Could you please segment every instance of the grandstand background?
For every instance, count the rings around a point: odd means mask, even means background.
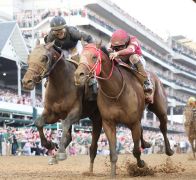
[[[129,15],[113,3],[108,0],[97,0],[81,2],[74,0],[31,0],[25,1],[21,0],[7,1],[2,0],[0,3],[0,65],[0,126],[16,126],[18,127],[30,125],[37,115],[41,115],[44,97],[44,90],[43,83],[33,92],[26,92],[21,86],[21,80],[25,71],[27,58],[28,54],[34,46],[37,39],[40,39],[43,43],[43,37],[49,32],[49,22],[53,16],[58,15],[65,17],[67,24],[75,26],[82,31],[90,34],[96,39],[102,39],[104,44],[107,45],[113,31],[118,28],[123,28],[131,34],[137,36],[141,43],[144,56],[146,60],[148,69],[157,73],[163,84],[167,93],[169,106],[168,110],[169,124],[169,133],[184,133],[182,114],[183,109],[189,96],[196,96],[196,47],[195,43],[187,39],[181,35],[173,37],[168,37],[168,41],[166,42],[148,28],[134,18]],[[144,114],[142,122],[145,129],[156,131],[159,123],[155,116],[146,110]]]

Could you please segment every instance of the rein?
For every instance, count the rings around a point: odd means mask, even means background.
[[[63,51],[61,51],[61,55],[59,57],[51,67],[48,71],[47,73],[46,71],[46,74],[42,76],[42,79],[48,77],[53,69],[54,69],[57,63],[62,59],[64,55]]]
[[[110,96],[105,93],[102,89],[103,88],[99,87],[100,89],[100,91],[105,97],[116,100],[117,102],[119,98],[123,92],[124,88],[125,88],[125,84],[126,84],[123,77],[122,73],[118,67],[118,69],[121,75],[123,83],[122,87],[118,94],[115,96]]]

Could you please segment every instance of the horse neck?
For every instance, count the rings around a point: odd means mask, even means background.
[[[59,91],[71,88],[71,85],[74,84],[69,82],[72,82],[74,74],[74,65],[73,65],[69,62],[65,60],[60,60],[56,65],[52,71],[49,76],[49,82],[50,86],[52,86],[56,88],[56,90],[60,90]]]
[[[110,96],[114,96],[118,94],[121,90],[123,85],[123,77],[121,73],[118,68],[119,67],[114,66],[113,71],[111,77],[107,80],[98,79],[99,84],[102,90],[108,94]],[[112,62],[113,63],[109,58],[109,57],[104,54],[102,56],[102,62],[104,65],[102,64],[102,69],[100,75],[100,77],[105,78],[109,76],[111,72],[113,64],[112,66]]]

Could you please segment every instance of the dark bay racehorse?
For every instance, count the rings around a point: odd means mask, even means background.
[[[144,161],[140,159],[141,154],[139,141],[140,143],[141,133],[141,120],[142,116],[145,106],[145,99],[142,85],[140,83],[134,73],[127,69],[121,66],[115,65],[115,62],[109,59],[109,55],[106,49],[100,49],[94,44],[87,44],[84,48],[81,54],[80,59],[80,63],[75,73],[75,79],[76,85],[80,85],[84,84],[87,79],[92,76],[96,76],[98,80],[99,90],[97,100],[98,105],[102,118],[103,127],[109,142],[110,149],[111,171],[111,176],[115,176],[116,172],[117,153],[116,150],[116,124],[121,123],[125,124],[131,131],[134,144],[133,154],[137,160],[138,167],[144,167]],[[167,100],[162,84],[154,74],[150,74],[153,78],[155,87],[154,98],[154,104],[149,105],[149,109],[156,114],[160,121],[160,129],[163,135],[165,143],[166,154],[170,156],[173,155],[167,136]]]
[[[60,142],[59,153],[63,154],[65,152],[65,148],[68,146],[71,141],[71,124],[78,122],[82,118],[89,117],[92,121],[93,130],[92,131],[92,141],[90,149],[90,171],[93,172],[93,166],[94,160],[96,156],[97,150],[97,142],[99,138],[101,131],[102,127],[102,123],[99,111],[97,105],[97,101],[90,101],[84,100],[84,87],[76,87],[74,83],[74,73],[76,69],[76,65],[69,61],[64,59],[63,54],[57,47],[55,49],[54,43],[49,43],[51,44],[37,46],[30,54],[28,60],[28,64],[29,66],[27,71],[23,78],[22,82],[24,88],[32,91],[36,84],[40,82],[43,78],[48,76],[48,83],[46,88],[45,95],[44,109],[42,115],[35,122],[36,127],[38,128],[41,140],[41,144],[48,149],[52,149],[56,146],[53,142],[49,142],[46,138],[43,132],[43,126],[46,124],[52,124],[62,120],[62,128],[63,132],[62,137]]]

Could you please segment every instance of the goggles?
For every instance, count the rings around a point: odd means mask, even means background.
[[[126,45],[121,45],[119,46],[112,46],[112,49],[115,51],[119,51],[126,48]]]

